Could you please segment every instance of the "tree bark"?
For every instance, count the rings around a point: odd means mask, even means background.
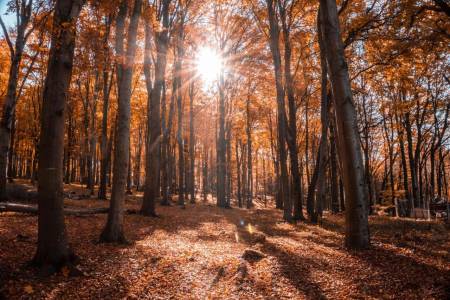
[[[298,149],[297,140],[297,121],[296,114],[297,110],[295,100],[294,85],[291,68],[291,56],[292,54],[290,38],[290,26],[287,20],[287,7],[284,6],[281,1],[278,1],[283,32],[284,48],[284,67],[285,87],[287,95],[289,113],[288,128],[286,140],[289,149],[291,177],[292,176],[291,201],[293,204],[294,213],[293,218],[296,220],[304,220],[302,204],[302,200],[303,196],[301,186],[301,179],[299,171]],[[292,2],[291,5],[295,5]]]
[[[189,153],[190,157],[189,180],[189,184],[190,202],[195,204],[195,134],[194,129],[195,131],[194,120],[194,91],[195,87],[194,82],[191,82],[189,86]]]
[[[72,73],[73,62],[76,34],[76,22],[84,1],[78,0],[58,0],[55,5],[55,10],[53,19],[52,38],[43,98],[41,122],[39,166],[38,204],[39,208],[38,219],[38,241],[37,250],[33,260],[34,264],[41,267],[49,267],[55,271],[64,265],[73,261],[74,255],[68,245],[64,221],[63,206],[63,169],[64,131],[66,100]]]
[[[280,169],[280,195],[283,205],[283,216],[284,220],[290,222],[292,219],[292,203],[289,194],[289,186],[287,166],[286,139],[287,124],[286,120],[285,101],[285,93],[282,82],[281,60],[279,44],[279,27],[277,22],[275,9],[273,0],[266,0],[269,20],[270,36],[270,47],[273,60],[276,85],[278,124],[278,145]]]
[[[361,151],[359,134],[358,130],[355,107],[353,102],[349,75],[340,30],[336,4],[336,0],[320,0],[323,29],[322,33],[326,50],[326,54],[335,105],[337,128],[338,133],[340,158],[342,161],[343,180],[346,198],[346,222],[345,243],[348,248],[355,249],[362,249],[369,247],[369,232],[367,210],[367,192],[366,183],[364,177],[364,169]]]
[[[246,106],[246,123],[247,145],[247,174],[248,184],[246,194],[246,205],[247,209],[251,208],[253,204],[252,201],[253,194],[252,191],[253,176],[252,153],[252,138],[251,133],[250,110],[250,96],[248,93],[247,97]]]
[[[100,147],[101,151],[100,174],[100,182],[99,186],[98,199],[106,199],[107,180],[108,168],[108,146],[107,148],[108,138],[107,133],[108,125],[109,98],[114,74],[113,69],[109,72],[107,67],[109,60],[108,40],[112,18],[108,17],[106,24],[106,28],[104,42],[105,59],[103,71],[103,97],[102,120],[102,125]]]
[[[113,171],[114,175],[113,180],[110,208],[106,225],[100,237],[101,242],[115,242],[122,243],[126,241],[123,230],[123,217],[125,197],[125,189],[129,164],[130,128],[131,110],[130,112],[131,84],[134,67],[134,61],[136,50],[136,39],[139,20],[141,12],[142,0],[135,0],[128,30],[127,48],[125,54],[124,49],[124,39],[125,21],[127,13],[127,1],[123,1],[120,6],[117,18],[116,31],[116,47],[118,56],[126,55],[121,61],[117,63],[118,101],[118,110],[114,151]]]
[[[219,116],[218,125],[217,150],[217,180],[216,184],[217,194],[217,206],[222,207],[226,207],[227,204],[226,199],[226,150],[225,127],[225,110],[224,77],[223,70],[219,76],[219,99],[218,112]]]
[[[166,60],[169,37],[168,31],[169,27],[169,10],[170,0],[163,0],[162,7],[162,31],[155,33],[157,57],[155,68],[155,78],[154,87],[150,89],[147,83],[148,102],[149,101],[148,110],[148,136],[146,148],[146,168],[145,187],[143,200],[141,208],[141,214],[148,216],[155,216],[155,201],[160,195],[160,161],[161,153],[160,149],[161,129],[161,118],[160,114],[161,96],[165,78]]]

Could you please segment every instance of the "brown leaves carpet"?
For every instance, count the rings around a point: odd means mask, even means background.
[[[37,216],[14,213],[0,213],[0,298],[12,299],[248,299],[445,299],[450,294],[450,253],[449,228],[442,224],[378,217],[371,217],[372,248],[359,253],[349,252],[343,248],[343,215],[326,215],[320,226],[303,223],[293,225],[281,222],[281,213],[274,209],[220,209],[211,204],[200,203],[181,209],[176,206],[158,208],[159,218],[149,218],[138,215],[125,215],[125,231],[131,245],[97,244],[98,238],[107,216],[66,217],[66,224],[71,245],[80,259],[77,267],[83,272],[83,276],[71,277],[65,270],[50,277],[39,277],[36,271],[25,265],[34,255],[37,237]],[[66,200],[66,205],[73,207],[107,207],[108,201],[88,200]],[[242,255],[246,249],[253,249],[264,255],[259,260],[243,260]],[[138,208],[140,198],[132,196],[127,201],[127,208]]]

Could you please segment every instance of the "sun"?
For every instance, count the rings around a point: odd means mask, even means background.
[[[199,50],[196,60],[196,67],[197,73],[201,78],[204,84],[204,86],[208,86],[212,83],[219,78],[220,73],[223,69],[223,61],[220,55],[214,50],[208,47],[204,47]]]

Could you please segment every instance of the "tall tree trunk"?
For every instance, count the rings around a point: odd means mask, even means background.
[[[161,96],[165,78],[166,60],[169,37],[168,33],[169,23],[169,10],[170,0],[163,0],[161,11],[162,15],[162,22],[163,24],[161,32],[155,33],[157,56],[155,68],[155,78],[154,87],[150,91],[147,83],[147,90],[149,103],[148,108],[148,136],[146,148],[146,168],[145,187],[143,200],[141,208],[141,214],[148,216],[155,216],[155,201],[160,195],[160,161],[161,153],[160,149],[161,127],[161,118],[160,114]],[[145,80],[150,81],[147,75]]]
[[[339,212],[339,204],[338,183],[337,160],[336,154],[336,150],[334,130],[334,126],[333,122],[329,122],[330,138],[329,137],[330,151],[330,168],[331,190],[331,209],[333,213]]]
[[[15,142],[16,125],[17,119],[16,121],[15,111],[12,118],[11,126],[10,139],[10,143],[8,153],[8,165],[7,176],[10,181],[11,181],[16,177],[17,173],[17,168],[14,163],[14,160],[18,158],[17,157],[14,150]]]
[[[225,128],[225,110],[224,77],[223,70],[219,77],[219,103],[218,107],[219,111],[219,129],[217,141],[217,181],[216,185],[217,189],[217,206],[222,207],[227,207],[226,198],[226,151]]]
[[[102,120],[101,138],[100,145],[101,152],[100,173],[100,181],[98,195],[98,199],[106,199],[107,180],[108,162],[108,146],[107,148],[108,138],[107,134],[108,126],[109,99],[114,73],[113,69],[109,72],[107,66],[109,62],[109,56],[108,41],[112,19],[113,18],[109,16],[106,21],[105,25],[106,27],[104,41],[104,51],[105,59],[103,69],[103,97]]]
[[[125,238],[123,230],[123,220],[125,196],[125,189],[129,164],[130,128],[131,110],[130,112],[131,84],[134,67],[134,61],[136,50],[136,41],[138,25],[141,12],[142,0],[135,0],[128,30],[127,47],[126,54],[124,50],[124,41],[125,21],[127,13],[128,1],[123,1],[120,6],[117,18],[116,31],[116,47],[118,56],[120,57],[125,54],[123,61],[117,63],[118,101],[118,110],[114,151],[113,172],[114,173],[110,206],[106,225],[101,235],[100,240],[104,242],[125,242]]]
[[[411,184],[412,192],[412,200],[413,208],[419,206],[419,193],[417,179],[417,172],[416,165],[413,148],[413,144],[412,129],[410,121],[410,114],[405,112],[404,117],[404,126],[406,133],[407,140],[408,156],[410,171]]]
[[[286,120],[285,101],[285,93],[283,88],[282,79],[281,60],[279,44],[279,27],[276,18],[274,4],[274,0],[266,0],[269,18],[270,36],[270,47],[273,60],[276,85],[277,103],[278,127],[278,145],[280,169],[280,195],[283,200],[283,216],[284,220],[290,222],[292,219],[292,203],[289,194],[289,186],[287,166],[286,139],[287,124]]]
[[[52,38],[43,98],[39,149],[41,149],[39,157],[38,216],[38,236],[37,251],[32,262],[38,266],[50,266],[49,272],[56,270],[64,265],[73,261],[74,255],[67,242],[63,210],[63,169],[64,131],[66,100],[71,79],[75,44],[75,28],[77,19],[84,1],[76,0],[58,0],[55,5],[55,10],[53,19]]]
[[[185,176],[184,178],[185,172],[184,143],[183,132],[183,119],[184,109],[182,96],[181,85],[181,77],[179,74],[177,77],[177,108],[178,118],[177,122],[178,124],[177,135],[178,155],[179,189],[178,205],[183,206],[185,205]],[[177,69],[177,73],[181,72],[181,61],[178,61],[179,66]]]
[[[208,171],[208,149],[204,144],[203,155],[203,184],[202,182],[203,190],[203,201],[206,202],[209,191]]]
[[[323,29],[322,31],[329,71],[335,105],[337,128],[338,133],[340,158],[342,159],[343,173],[343,179],[346,197],[346,222],[345,243],[348,248],[355,249],[367,248],[369,245],[369,232],[367,210],[367,190],[364,175],[364,169],[361,151],[356,112],[352,97],[350,81],[340,30],[336,4],[336,0],[320,0]]]
[[[281,181],[280,180],[279,155],[278,151],[276,151],[276,148],[273,134],[272,117],[273,116],[269,115],[268,122],[268,128],[270,135],[270,143],[272,159],[275,172],[276,191],[275,192],[275,204],[277,209],[282,209],[283,207],[282,198],[280,194],[280,185]]]
[[[71,167],[70,169],[71,164],[71,160],[73,144],[74,132],[73,123],[73,119],[72,114],[70,109],[69,107],[68,127],[68,133],[67,131],[68,139],[68,143],[66,153],[66,159],[65,163],[66,163],[65,177],[64,182],[68,185],[71,181],[71,175],[70,177],[71,171]]]
[[[132,195],[132,161],[131,156],[132,158],[131,151],[131,143],[129,147],[128,162],[128,170],[127,175],[126,190],[126,194],[131,195]]]
[[[24,31],[27,29],[32,13],[32,9],[33,1],[21,1],[20,7],[17,7],[17,18],[18,22],[16,39],[14,47],[11,43],[7,30],[1,18],[0,19],[0,23],[4,31],[4,35],[7,39],[10,48],[11,58],[6,96],[3,103],[2,115],[0,122],[0,200],[6,200],[6,189],[8,162],[9,150],[11,141],[11,137],[17,101],[17,89],[20,70],[20,65],[27,38],[27,33]]]
[[[91,190],[91,195],[94,195],[95,175],[96,154],[97,142],[97,130],[96,128],[97,124],[96,120],[97,106],[98,96],[101,88],[100,81],[100,75],[99,70],[96,70],[94,85],[93,100],[91,109],[89,141],[89,156],[90,158],[88,167],[90,170],[90,175],[88,179],[88,184],[87,188]]]
[[[189,178],[189,182],[190,202],[195,204],[195,143],[194,120],[194,107],[193,103],[194,99],[194,82],[191,82],[189,86],[189,152],[190,158]]]
[[[252,155],[252,138],[251,133],[250,110],[250,94],[247,95],[246,108],[246,123],[247,145],[247,169],[248,187],[246,193],[246,205],[247,209],[251,208],[253,204],[252,201],[253,194],[252,193],[253,174]]]
[[[173,121],[175,108],[175,94],[172,92],[169,110],[168,120],[166,123],[165,110],[165,105],[166,101],[165,92],[165,85],[163,85],[163,98],[162,96],[163,104],[163,118],[162,116],[163,124],[163,129],[162,154],[162,160],[164,163],[161,170],[162,178],[161,186],[162,192],[162,198],[161,205],[170,205],[169,198],[170,198],[172,178],[171,173],[172,175],[172,161],[170,151],[170,135],[172,128]],[[176,88],[176,81],[173,81],[173,90],[177,89]]]
[[[403,127],[400,123],[399,118],[397,114],[395,114],[395,117],[398,137],[400,150],[401,157],[401,161],[403,176],[402,175],[403,181],[403,188],[405,191],[406,199],[407,197],[409,205],[411,208],[415,205],[410,201],[412,201],[410,192],[409,191],[407,164],[406,155],[404,141],[404,136]]]
[[[236,139],[235,144],[235,150],[237,178],[237,193],[238,207],[242,207],[242,202],[241,183],[241,171],[242,157],[242,153],[239,157],[239,149],[241,142],[240,140]]]
[[[135,164],[133,176],[133,180],[136,188],[136,191],[139,191],[141,184],[140,177],[141,179],[140,173],[141,175],[141,156],[142,152],[143,134],[143,130],[141,125],[140,123],[138,130],[138,141],[135,153]]]
[[[323,39],[322,32],[323,28],[320,19],[320,10],[319,8],[318,27],[318,38],[319,42],[321,65],[321,125],[322,123],[321,136],[319,150],[317,158],[318,162],[318,172],[317,191],[315,205],[315,209],[313,221],[317,221],[317,216],[322,216],[323,205],[325,196],[325,189],[326,167],[328,151],[328,123],[329,109],[328,100],[329,98],[327,85],[328,81],[327,75],[328,71],[326,59],[326,54],[327,50]]]
[[[296,114],[296,107],[294,91],[294,86],[291,69],[291,56],[290,27],[287,23],[287,7],[284,6],[281,1],[278,1],[283,33],[284,47],[284,70],[285,84],[288,102],[289,114],[289,120],[288,129],[286,137],[286,141],[289,149],[290,157],[290,167],[292,179],[291,198],[291,202],[293,203],[294,213],[293,219],[297,220],[303,220],[304,218],[302,208],[302,198],[301,181],[299,169],[297,137]]]

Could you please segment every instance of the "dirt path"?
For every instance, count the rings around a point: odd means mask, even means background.
[[[48,278],[40,278],[25,265],[35,251],[37,217],[11,213],[0,214],[0,291],[6,299],[23,298],[83,298],[220,299],[268,299],[373,298],[442,298],[450,292],[450,265],[448,228],[443,225],[394,220],[378,217],[371,220],[373,248],[358,254],[349,252],[342,248],[342,216],[329,216],[320,227],[305,224],[293,225],[282,223],[280,212],[273,209],[244,210],[240,209],[219,209],[212,205],[196,204],[183,209],[176,207],[157,207],[161,218],[148,218],[137,215],[126,215],[126,233],[132,244],[127,246],[95,244],[106,219],[105,215],[66,218],[71,245],[80,257],[79,267],[85,274],[79,277],[70,277],[64,272]],[[95,200],[66,200],[70,206],[106,207],[107,202]],[[265,256],[262,260],[249,262],[242,259],[242,254],[249,248],[259,250]],[[130,208],[138,208],[137,199],[132,199],[126,205]]]

